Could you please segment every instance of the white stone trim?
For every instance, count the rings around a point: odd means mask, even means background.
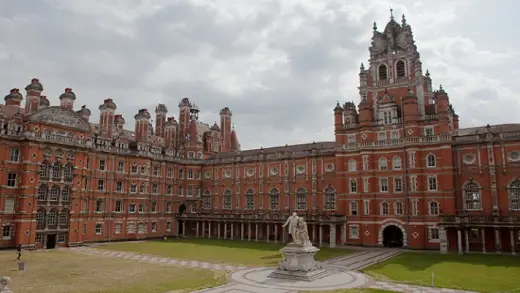
[[[407,231],[406,230],[397,220],[389,220],[392,221],[381,225],[378,232],[378,243],[379,245],[383,245],[383,230],[389,226],[395,226],[402,230],[403,237],[403,247],[407,247],[408,245]]]

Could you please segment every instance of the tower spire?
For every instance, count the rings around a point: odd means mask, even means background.
[[[393,14],[393,10],[390,6],[390,15],[392,17],[390,17],[392,21],[394,18]]]

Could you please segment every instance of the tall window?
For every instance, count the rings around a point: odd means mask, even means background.
[[[398,78],[406,76],[405,64],[404,61],[400,60],[396,63],[396,74]]]
[[[10,187],[16,187],[17,185],[17,174],[15,173],[8,173],[7,180],[7,186]]]
[[[398,170],[400,170],[402,167],[402,161],[400,157],[399,156],[395,156],[392,161],[392,165],[393,169]]]
[[[438,189],[437,178],[436,176],[428,176],[428,191],[436,191]]]
[[[98,199],[96,202],[96,212],[102,212],[104,209],[104,204],[102,199]]]
[[[403,213],[403,203],[399,201],[395,203],[395,214],[398,215],[402,215]]]
[[[336,193],[335,189],[329,186],[329,187],[325,189],[325,210],[335,210],[336,208]]]
[[[378,67],[379,80],[386,80],[387,78],[387,69],[386,65],[382,64]]]
[[[62,210],[59,214],[59,225],[64,226],[68,224],[68,210]]]
[[[246,193],[246,209],[249,210],[254,210],[255,206],[254,195],[254,191],[251,189],[249,189]]]
[[[20,160],[20,150],[18,149],[11,149],[10,152],[10,156],[9,160],[12,162],[19,162]]]
[[[61,191],[61,198],[62,202],[66,202],[70,201],[71,191],[68,187],[64,187]]]
[[[122,201],[120,200],[116,200],[115,208],[115,212],[122,212],[123,208],[122,205]]]
[[[440,212],[439,203],[435,202],[436,201],[431,201],[429,204],[429,214],[435,216],[439,215]]]
[[[387,170],[387,162],[386,158],[382,157],[379,160],[379,170]]]
[[[59,180],[61,177],[61,167],[59,163],[57,162],[53,165],[52,172],[52,179],[55,180]]]
[[[270,209],[273,210],[279,210],[280,207],[279,202],[280,193],[277,188],[273,188],[270,192]]]
[[[223,198],[223,209],[227,209],[228,210],[232,209],[232,191],[228,189],[224,191]]]
[[[306,208],[306,198],[307,200],[306,191],[303,187],[300,187],[296,192],[296,206],[297,210],[305,210]]]
[[[66,165],[65,165],[63,170],[64,178],[67,182],[72,182],[73,176],[73,167],[70,163]]]
[[[49,176],[49,166],[48,162],[45,161],[41,163],[40,168],[40,177],[43,178],[48,178]]]
[[[53,226],[56,225],[57,221],[57,212],[54,210],[53,210],[49,212],[47,218],[47,223],[49,226]]]
[[[387,202],[383,202],[382,204],[381,202],[381,215],[389,215],[390,211],[389,204]]]
[[[520,210],[520,180],[518,179],[517,179],[510,183],[508,190],[510,203],[510,209],[513,210]]]
[[[427,167],[435,167],[436,165],[436,159],[435,155],[431,154],[428,154],[427,159]]]
[[[480,189],[477,184],[473,182],[470,182],[465,185],[463,192],[464,196],[465,209],[468,210],[479,210],[481,207],[481,194]]]
[[[202,205],[203,209],[211,209],[211,195],[209,191],[207,189],[202,196]]]
[[[351,159],[350,159],[348,163],[348,170],[351,172],[355,172],[357,170],[356,161],[357,160]]]
[[[388,184],[388,179],[386,178],[381,178],[379,179],[380,187],[380,192],[387,192],[389,191]]]
[[[49,200],[53,201],[57,201],[59,197],[59,192],[60,190],[58,186],[53,186],[50,191],[49,198]]]
[[[355,202],[351,202],[350,205],[350,215],[358,215],[358,204]]]
[[[47,186],[42,184],[38,189],[37,199],[40,200],[46,200],[47,198],[47,193],[48,189]]]
[[[40,228],[44,226],[45,222],[45,211],[43,209],[39,209],[36,215],[36,219],[37,227]]]
[[[402,182],[402,178],[400,177],[394,177],[394,192],[402,192],[403,190]]]

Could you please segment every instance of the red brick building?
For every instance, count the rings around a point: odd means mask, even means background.
[[[102,241],[112,241],[183,235],[255,241],[285,241],[287,232],[281,228],[288,215],[294,211],[306,218],[311,239],[318,245],[346,244],[372,246],[400,246],[421,249],[486,252],[491,251],[515,253],[520,248],[520,124],[512,124],[460,129],[459,120],[443,87],[434,91],[428,70],[424,73],[410,27],[403,16],[400,24],[392,17],[381,33],[374,24],[369,66],[360,68],[359,105],[347,102],[334,108],[335,141],[242,151],[231,123],[232,113],[227,107],[220,110],[220,124],[208,125],[198,120],[199,108],[186,97],[180,103],[178,120],[167,116],[167,106],[160,104],[155,110],[155,125],[151,124],[152,113],[143,108],[135,114],[135,131],[126,130],[124,118],[118,114],[116,102],[108,98],[99,108],[99,124],[89,122],[91,112],[86,106],[74,107],[75,93],[68,87],[59,98],[61,104],[53,106],[42,93],[44,88],[37,78],[25,87],[25,99],[18,89],[11,90],[0,109],[1,172],[0,223],[2,227],[1,248],[19,245],[48,248]]]

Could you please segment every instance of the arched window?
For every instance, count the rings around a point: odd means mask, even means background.
[[[62,202],[66,202],[70,201],[70,197],[71,193],[69,188],[68,187],[64,187],[61,192],[61,198]]]
[[[46,161],[45,161],[41,163],[40,168],[40,177],[46,179],[49,177],[49,163]]]
[[[398,215],[403,215],[403,203],[399,201],[395,203],[395,214]]]
[[[352,159],[350,159],[348,163],[348,170],[351,172],[355,172],[357,169],[356,160]]]
[[[273,210],[279,210],[280,206],[279,201],[280,193],[278,189],[274,188],[272,189],[271,189],[269,193],[270,197],[270,209]]]
[[[350,205],[350,215],[358,215],[358,206],[357,202],[351,202]]]
[[[464,186],[463,190],[464,202],[464,206],[466,210],[479,210],[481,207],[481,196],[480,187],[474,182],[469,182]]]
[[[325,210],[335,210],[336,208],[336,192],[334,188],[330,186],[325,189]]]
[[[229,189],[228,189],[224,191],[223,198],[223,209],[229,210],[232,209],[232,191]]]
[[[306,188],[301,187],[297,189],[296,194],[296,209],[299,210],[306,210],[307,197],[307,193],[305,189]]]
[[[52,178],[53,180],[57,180],[61,179],[61,166],[58,161],[53,165],[52,170]]]
[[[434,154],[428,154],[427,157],[427,167],[435,167],[436,165],[436,158]]]
[[[440,212],[439,203],[438,203],[435,201],[431,201],[429,204],[429,214],[435,216],[439,215]]]
[[[402,167],[402,161],[400,157],[399,156],[395,156],[392,161],[392,165],[393,169],[398,170],[400,170]]]
[[[50,191],[49,196],[49,200],[53,201],[57,201],[59,197],[60,190],[58,186],[53,186]]]
[[[39,186],[38,190],[37,199],[43,201],[47,199],[47,194],[48,190],[47,186],[42,184],[42,185]]]
[[[510,209],[513,210],[520,210],[520,180],[518,179],[514,179],[509,185],[508,190],[510,205]]]
[[[45,224],[45,210],[41,209],[40,208],[37,212],[36,216],[36,220],[37,228],[42,228]]]
[[[209,190],[207,190],[203,193],[202,198],[202,208],[205,209],[211,209],[211,194]]]
[[[59,224],[60,226],[64,226],[68,224],[68,210],[64,209],[66,210],[62,210],[59,215]]]
[[[246,193],[246,209],[249,210],[254,210],[255,206],[254,192],[252,189],[248,189]]]
[[[73,168],[71,164],[70,163],[64,166],[64,177],[65,181],[70,182],[72,181],[73,177]]]
[[[396,64],[396,74],[397,78],[406,76],[405,62],[401,60],[398,60]]]
[[[385,157],[381,157],[379,160],[379,170],[387,170],[388,166],[387,165],[387,161]]]
[[[379,64],[378,70],[379,80],[386,80],[388,77],[387,73],[387,69],[386,65],[382,64],[380,66]]]
[[[389,204],[386,202],[382,202],[381,205],[381,215],[389,215],[390,211]]]
[[[57,224],[57,214],[56,210],[53,210],[49,212],[47,216],[47,223],[49,226],[53,226]]]

